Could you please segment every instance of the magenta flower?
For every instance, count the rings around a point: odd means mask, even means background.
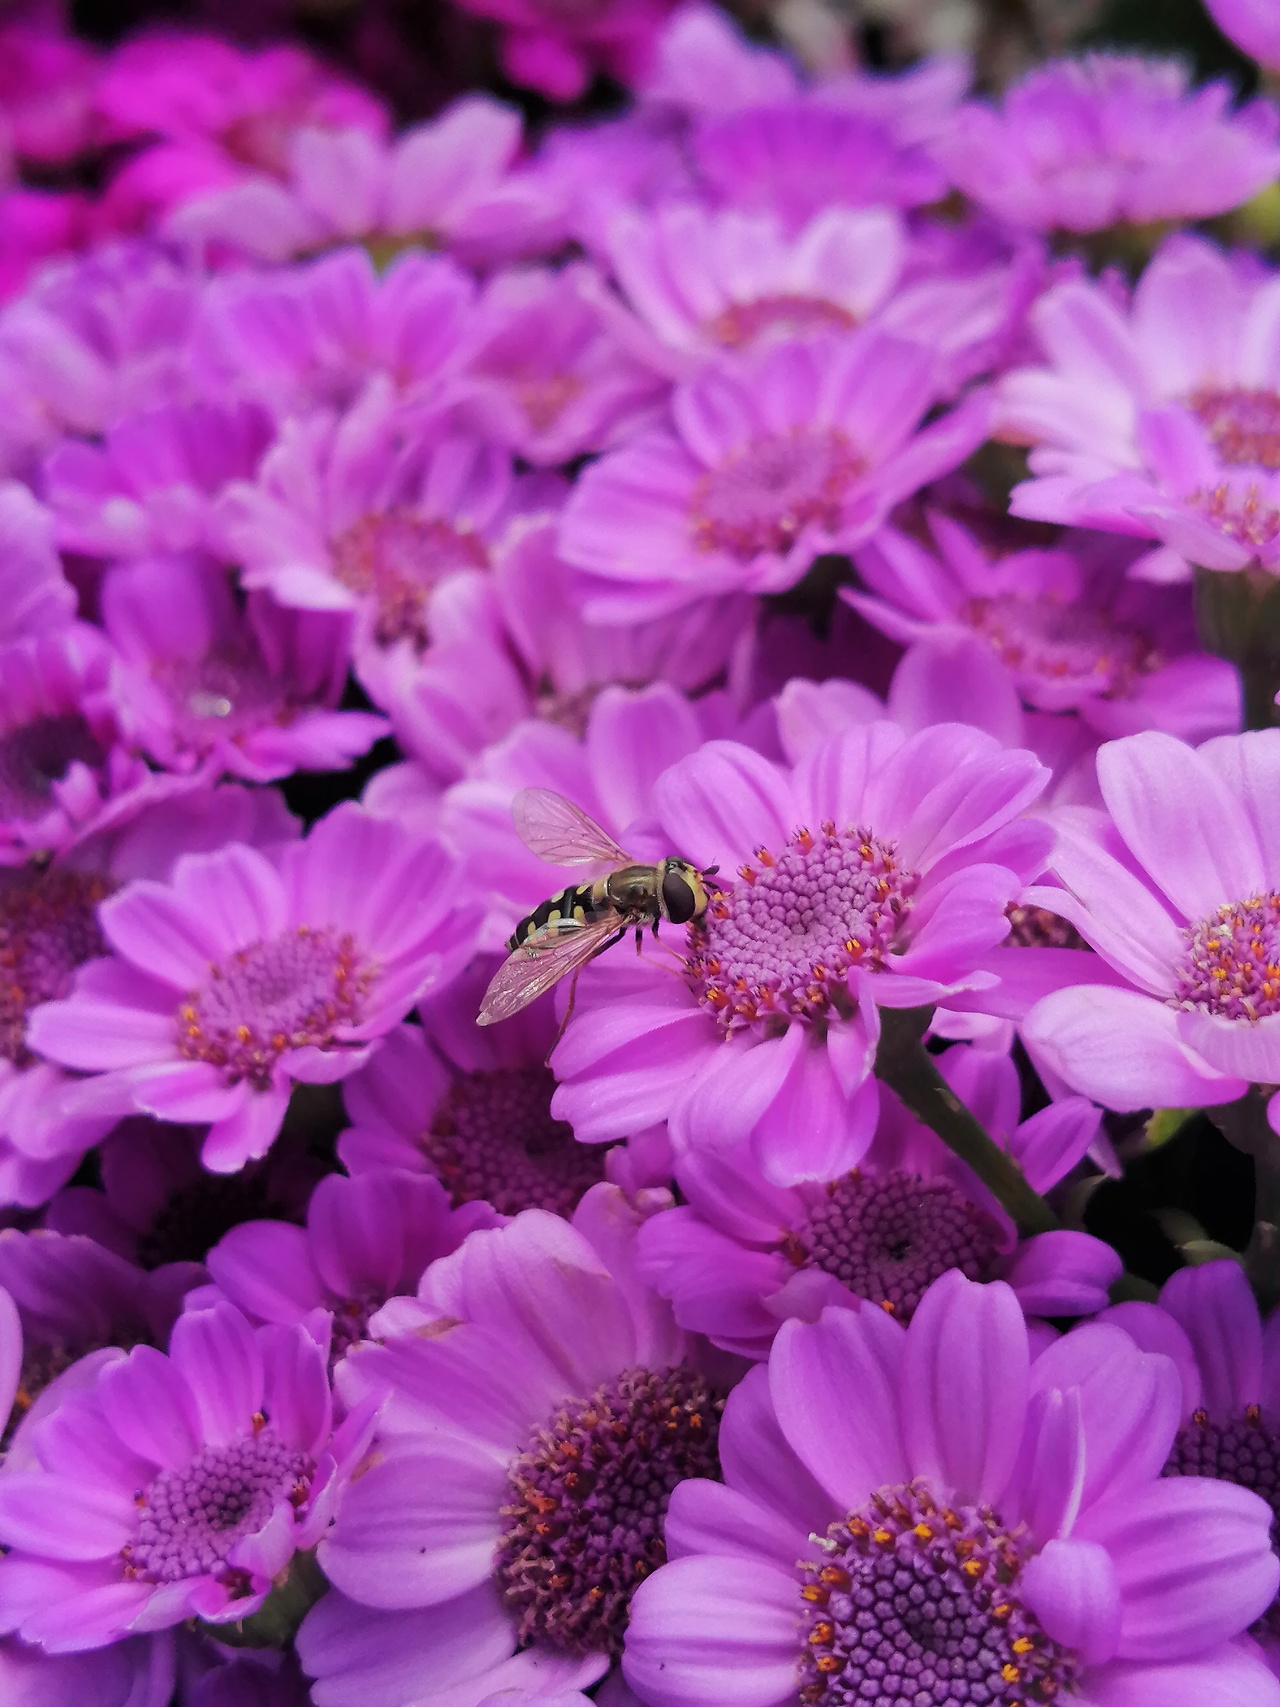
[[[1027,1313],[1058,1317],[1091,1314],[1107,1306],[1109,1286],[1121,1275],[1121,1260],[1109,1247],[1081,1232],[1055,1230],[1020,1242],[1015,1228],[993,1197],[891,1096],[884,1098],[876,1137],[858,1169],[833,1182],[774,1186],[746,1146],[685,1151],[676,1157],[676,1179],[686,1203],[651,1217],[640,1231],[641,1274],[671,1302],[679,1325],[732,1352],[763,1359],[784,1319],[815,1320],[826,1305],[855,1309],[863,1299],[906,1324],[935,1279],[955,1268],[974,1280],[1005,1279]],[[962,1045],[946,1052],[938,1063],[952,1088],[1041,1193],[1051,1189],[1081,1160],[1099,1133],[1100,1111],[1083,1098],[1068,1098],[1019,1123],[1020,1088],[1011,1058]]]
[[[401,397],[436,401],[438,385],[458,367],[470,341],[475,282],[449,257],[407,251],[380,273],[366,249],[351,245],[311,262],[273,271],[250,269],[223,274],[206,284],[191,342],[191,363],[198,382],[209,392],[251,397],[280,417],[320,407],[343,409],[353,404],[373,373],[385,374]]]
[[[99,1106],[153,1113],[164,1120],[211,1122],[202,1157],[213,1171],[232,1172],[268,1149],[279,1130],[294,1082],[331,1083],[355,1071],[422,992],[466,959],[474,926],[469,904],[460,897],[456,866],[438,845],[345,803],[274,860],[241,844],[179,860],[169,882],[136,881],[99,907],[98,920],[111,954],[82,969],[68,998],[47,1003],[27,1019],[30,1046],[62,1065],[104,1076],[89,1092]]]
[[[1251,1489],[1265,1500],[1273,1512],[1272,1545],[1275,1551],[1277,1520],[1280,1516],[1280,1345],[1277,1341],[1276,1317],[1264,1323],[1243,1272],[1235,1261],[1218,1261],[1176,1272],[1161,1290],[1159,1305],[1131,1302],[1108,1311],[1106,1319],[1124,1328],[1141,1349],[1171,1356],[1181,1379],[1181,1423],[1165,1466],[1165,1475],[1208,1477]],[[1280,1673],[1280,1604],[1273,1600],[1253,1629],[1273,1669]]]
[[[1225,80],[1190,90],[1187,67],[1177,61],[1098,54],[1037,67],[1006,92],[1002,111],[976,103],[962,107],[933,147],[953,182],[978,204],[1014,226],[1038,230],[1097,231],[1120,223],[1211,217],[1242,204],[1275,179],[1280,168],[1280,114],[1264,99],[1232,111],[1233,90]]]
[[[572,1224],[532,1209],[503,1228],[477,1233],[427,1273],[419,1299],[398,1311],[399,1332],[383,1313],[385,1344],[353,1350],[336,1380],[352,1403],[384,1402],[377,1462],[354,1485],[319,1560],[342,1595],[380,1611],[400,1613],[397,1646],[408,1640],[423,1608],[467,1604],[486,1588],[489,1629],[473,1640],[478,1656],[504,1657],[518,1643],[596,1665],[582,1681],[590,1682],[621,1649],[631,1591],[665,1556],[661,1527],[668,1493],[687,1474],[717,1474],[716,1438],[721,1398],[664,1305],[633,1277],[635,1218],[614,1187],[598,1186],[582,1201]],[[342,1611],[321,1603],[300,1633],[305,1668],[324,1685],[335,1668],[334,1644],[320,1665],[314,1647]]]
[[[346,685],[353,622],[341,612],[282,609],[267,593],[252,592],[238,602],[229,575],[215,565],[189,558],[147,559],[110,570],[101,591],[102,621],[121,661],[113,690],[124,735],[167,769],[184,772],[199,768],[206,776],[232,775],[261,783],[297,770],[342,770],[390,730],[386,720],[369,713],[335,709]]]
[[[680,0],[654,44],[651,68],[638,84],[637,93],[642,103],[683,113],[730,110],[787,99],[800,88],[796,64],[785,54],[747,39],[731,15],[701,0]]]
[[[80,192],[21,188],[17,186],[0,190],[0,303],[17,296],[50,260],[59,259],[86,246],[90,232],[90,203]]]
[[[252,478],[274,434],[270,417],[255,404],[207,404],[165,406],[110,424],[100,445],[64,439],[46,463],[46,497],[55,517],[58,542],[64,549],[112,558],[178,551],[217,549],[211,525],[214,501],[232,480]]]
[[[603,1141],[669,1118],[677,1149],[750,1142],[765,1178],[778,1185],[839,1178],[860,1161],[874,1134],[879,1101],[872,1066],[880,1031],[879,1005],[907,1009],[956,999],[981,1011],[997,978],[984,963],[1009,932],[1005,909],[1027,876],[1041,869],[1050,837],[1042,825],[1014,822],[1048,782],[1048,773],[1029,752],[1004,751],[994,739],[962,724],[940,724],[910,738],[894,723],[854,725],[817,746],[792,769],[779,768],[740,744],[712,742],[662,776],[652,790],[653,844],[721,872],[712,907],[666,954],[606,958],[582,976],[575,1017],[554,1059],[561,1086],[552,1107],[585,1141]]]
[[[418,649],[429,639],[431,597],[441,584],[458,571],[488,567],[490,546],[507,518],[512,489],[510,454],[494,444],[441,427],[424,433],[416,416],[405,411],[385,378],[372,380],[359,402],[343,417],[319,413],[289,421],[263,463],[256,485],[241,481],[229,487],[218,509],[218,529],[226,557],[243,565],[242,582],[249,589],[265,589],[282,605],[304,610],[355,612],[358,659],[405,640]]]
[[[496,20],[502,27],[499,52],[503,70],[513,83],[536,90],[554,101],[573,101],[585,92],[594,73],[600,70],[628,85],[643,75],[651,62],[654,42],[662,27],[672,0],[602,0],[581,9],[570,10],[552,0],[465,0],[465,9]]]
[[[927,514],[933,549],[894,527],[884,527],[854,554],[866,592],[841,589],[841,596],[879,629],[902,644],[927,641],[944,645],[964,635],[975,635],[993,649],[1027,705],[1048,712],[1074,711],[1101,735],[1121,735],[1156,726],[1194,741],[1239,727],[1239,685],[1232,667],[1199,651],[1190,599],[1185,588],[1154,586],[1125,576],[1140,552],[1126,542],[1087,533],[1068,533],[1050,549],[1023,548],[993,561],[973,533],[940,511]]]
[[[123,883],[139,877],[167,877],[180,854],[222,847],[229,839],[261,845],[283,842],[297,833],[297,826],[275,794],[226,786],[135,804],[129,813],[119,804],[121,823],[104,825],[50,865],[42,857],[0,874],[0,950],[6,975],[0,995],[0,1202],[33,1206],[44,1201],[71,1176],[84,1153],[114,1126],[119,1110],[67,1105],[73,1080],[61,1067],[32,1047],[25,1028],[33,1008],[69,994],[77,968],[106,951],[96,912],[99,902]]]
[[[1032,314],[1032,325],[1046,358],[1043,365],[1018,369],[1001,380],[997,416],[1000,435],[1030,444],[1033,479],[1014,489],[1012,509],[1020,515],[1159,538],[1172,548],[1159,572],[1167,579],[1178,575],[1178,554],[1218,569],[1277,560],[1280,515],[1273,488],[1280,463],[1280,368],[1269,333],[1280,292],[1280,280],[1246,271],[1205,241],[1180,234],[1164,244],[1124,304],[1099,284],[1071,279],[1047,292]]]
[[[946,193],[946,178],[925,150],[902,136],[889,117],[856,111],[851,105],[802,94],[788,101],[708,116],[694,129],[690,142],[694,163],[711,200],[717,204],[773,213],[794,231],[828,207],[884,205],[906,208],[938,200]]]
[[[0,1480],[0,1532],[10,1550],[0,1569],[5,1618],[21,1637],[56,1653],[104,1645],[128,1634],[164,1629],[196,1616],[213,1623],[242,1619],[258,1609],[295,1552],[313,1547],[331,1524],[343,1489],[373,1430],[368,1409],[353,1413],[335,1434],[323,1350],[301,1327],[253,1329],[237,1310],[225,1305],[180,1317],[174,1327],[167,1356],[145,1345],[99,1371],[95,1380],[32,1430],[31,1446],[39,1467],[10,1470]]]
[[[66,628],[76,613],[77,596],[63,573],[61,561],[54,542],[53,518],[26,487],[14,481],[0,482],[0,645]]]
[[[651,370],[630,354],[604,324],[591,298],[600,294],[594,272],[584,263],[574,263],[557,274],[533,268],[496,274],[484,291],[470,329],[471,351],[459,390],[462,417],[534,466],[555,466],[626,439],[644,420],[656,417],[665,399],[665,385]]]
[[[1244,52],[1272,70],[1280,68],[1280,20],[1266,0],[1206,0],[1206,6],[1218,27]]]
[[[92,1703],[94,1707],[170,1707],[176,1678],[174,1637],[166,1631],[152,1636],[133,1637],[89,1652],[52,1655],[40,1648],[9,1640],[0,1640],[0,1687],[6,1698],[27,1707],[66,1707],[67,1702]]]
[[[434,1178],[383,1168],[353,1179],[330,1173],[318,1183],[308,1206],[305,1227],[269,1220],[250,1220],[230,1229],[208,1253],[207,1268],[213,1284],[193,1299],[196,1308],[224,1300],[234,1305],[254,1324],[302,1324],[337,1360],[366,1335],[370,1317],[396,1294],[414,1292],[428,1264],[452,1252],[474,1228],[497,1225],[498,1215],[486,1204],[478,1202],[452,1210],[447,1193]]]
[[[726,1404],[721,1455],[726,1485],[689,1480],[673,1493],[666,1529],[672,1560],[635,1593],[623,1667],[633,1688],[652,1707],[892,1699],[940,1707],[968,1699],[1010,1704],[1078,1696],[1101,1707],[1161,1707],[1231,1694],[1245,1707],[1271,1707],[1280,1693],[1250,1645],[1235,1642],[1273,1596],[1280,1567],[1269,1553],[1269,1509],[1251,1492],[1200,1479],[1160,1480],[1160,1470],[1177,1428],[1177,1374],[1167,1358],[1141,1355],[1118,1330],[1085,1326],[1033,1357],[1026,1326],[1010,1289],[950,1273],[934,1284],[906,1330],[878,1310],[828,1310],[814,1326],[791,1321],[780,1331],[767,1368],[751,1372]]]
[[[1105,745],[1098,753],[1098,777],[1107,812],[1061,812],[1051,868],[1059,886],[1028,890],[1023,901],[1044,906],[1071,923],[1118,979],[1106,988],[1092,982],[1056,991],[1035,1005],[1022,1031],[1036,1057],[1073,1088],[1114,1109],[1215,1106],[1241,1097],[1251,1083],[1280,1084],[1280,976],[1275,971],[1280,854],[1273,844],[1272,807],[1280,781],[1280,734],[1269,731],[1217,738],[1193,750],[1164,733],[1148,732]]]
[[[72,34],[50,27],[50,23],[14,17],[0,32],[0,107],[9,144],[24,163],[46,167],[66,165],[88,150],[92,140],[93,110],[100,74],[95,54]]]
[[[484,94],[463,96],[432,121],[414,126],[388,144],[360,129],[300,131],[293,141],[284,178],[262,175],[191,199],[175,209],[165,225],[170,236],[197,251],[227,252],[258,260],[279,260],[362,239],[382,239],[393,248],[418,243],[442,243],[465,259],[488,263],[554,248],[563,226],[562,208],[536,174],[520,163],[522,124],[518,112]]]
[[[585,610],[596,620],[627,621],[664,614],[708,596],[737,591],[772,594],[796,585],[818,554],[848,549],[875,530],[896,503],[960,463],[986,435],[987,402],[976,395],[928,426],[919,423],[939,393],[934,357],[924,347],[871,330],[844,337],[776,345],[739,369],[710,369],[675,392],[672,427],[646,432],[589,467],[578,480],[564,512],[560,548],[567,561],[597,578]]]

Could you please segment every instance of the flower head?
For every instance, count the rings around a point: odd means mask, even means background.
[[[98,918],[111,954],[83,968],[69,997],[46,1005],[28,1021],[32,1046],[63,1065],[106,1076],[92,1094],[118,1113],[134,1108],[176,1121],[211,1121],[203,1155],[206,1165],[227,1173],[265,1152],[278,1132],[294,1081],[329,1083],[354,1071],[424,989],[456,968],[467,956],[473,917],[455,887],[455,866],[439,846],[348,805],[339,808],[275,860],[241,844],[179,860],[168,883],[139,880],[100,907]]]
[[[1253,1493],[1201,1480],[1161,1481],[1160,1469],[1177,1427],[1177,1374],[1167,1358],[1139,1353],[1118,1330],[1086,1326],[1033,1357],[1021,1311],[1004,1284],[979,1285],[954,1272],[935,1282],[906,1330],[878,1310],[827,1310],[816,1324],[787,1323],[779,1333],[767,1368],[750,1373],[727,1402],[720,1449],[726,1485],[690,1480],[673,1494],[667,1525],[671,1561],[636,1591],[623,1666],[635,1690],[654,1707],[691,1707],[725,1700],[725,1676],[749,1678],[754,1702],[840,1705],[879,1698],[935,1707],[976,1700],[1008,1704],[1082,1697],[1104,1703],[1189,1699],[1238,1679],[1242,1700],[1271,1700],[1258,1684],[1262,1665],[1236,1638],[1269,1602],[1280,1568],[1268,1555],[1269,1510]]]

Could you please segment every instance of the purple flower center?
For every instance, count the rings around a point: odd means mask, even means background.
[[[203,1173],[195,1180],[172,1191],[138,1240],[137,1261],[148,1270],[169,1263],[183,1261],[202,1262],[208,1252],[233,1227],[248,1220],[296,1220],[296,1216],[273,1193],[268,1172],[262,1165],[251,1164],[233,1176]]]
[[[725,552],[747,561],[763,553],[786,554],[802,530],[813,524],[833,531],[839,525],[844,495],[865,468],[844,436],[830,429],[794,429],[789,435],[757,441],[723,466],[703,474],[694,491],[690,520],[694,541],[700,550]]]
[[[1228,464],[1261,466],[1273,471],[1280,470],[1280,394],[1270,390],[1243,388],[1206,388],[1196,391],[1189,399],[1190,408],[1199,416],[1221,459]]]
[[[39,817],[48,809],[54,784],[62,780],[73,763],[79,762],[96,769],[106,757],[85,720],[77,713],[37,717],[0,736],[0,820],[31,820]]]
[[[1221,906],[1215,914],[1183,931],[1188,946],[1175,971],[1175,991],[1170,1005],[1188,1010],[1202,1010],[1231,1019],[1254,1021],[1280,1011],[1280,893],[1274,892]]]
[[[949,1269],[957,1268],[971,1280],[982,1280],[996,1252],[996,1228],[952,1183],[897,1172],[874,1178],[855,1171],[827,1186],[825,1196],[810,1209],[804,1222],[788,1238],[783,1249],[798,1268],[818,1268],[839,1280],[857,1296],[869,1300],[904,1322],[909,1321],[929,1285]]]
[[[1162,1474],[1166,1476],[1201,1476],[1243,1486],[1258,1494],[1272,1510],[1271,1541],[1273,1551],[1280,1552],[1280,1435],[1262,1422],[1259,1407],[1251,1404],[1241,1415],[1222,1424],[1215,1421],[1201,1408],[1180,1428]],[[1254,1627],[1280,1639],[1280,1596]]]
[[[363,517],[342,535],[333,545],[334,571],[339,581],[356,593],[369,597],[375,609],[375,635],[385,645],[406,637],[421,646],[428,640],[425,609],[431,590],[446,574],[465,568],[486,568],[488,560],[482,542],[470,531],[457,529],[441,519],[427,517],[403,507]]]
[[[802,337],[806,334],[845,330],[856,324],[855,317],[838,304],[823,299],[794,294],[780,293],[761,297],[748,302],[732,304],[707,324],[707,332],[719,343],[734,349],[752,344],[764,334],[779,337]]]
[[[757,851],[758,866],[742,866],[738,883],[715,894],[703,919],[690,928],[686,968],[695,992],[729,1030],[758,1019],[821,1018],[834,1005],[839,1012],[850,1009],[846,980],[853,969],[879,970],[898,937],[919,877],[897,865],[893,847],[864,829],[837,830],[828,821],[816,838],[803,829],[793,834],[777,858],[763,848]]]
[[[520,1642],[543,1641],[564,1651],[620,1653],[633,1589],[667,1558],[662,1528],[671,1491],[688,1477],[719,1477],[717,1442],[722,1400],[714,1395],[704,1378],[683,1366],[659,1372],[632,1368],[585,1399],[569,1400],[510,1467],[511,1504],[502,1510],[510,1525],[499,1547],[498,1574],[506,1603],[520,1615]]]
[[[122,1551],[126,1577],[154,1582],[174,1582],[218,1571],[238,1541],[261,1530],[283,1499],[297,1506],[306,1502],[315,1467],[311,1459],[262,1426],[253,1435],[224,1446],[204,1446],[184,1468],[163,1470],[138,1499],[140,1515],[136,1539]]]
[[[1139,633],[1123,630],[1083,603],[1065,603],[1051,598],[1004,594],[970,599],[961,612],[964,621],[989,644],[1005,664],[1022,675],[1037,678],[1056,688],[1071,686],[1082,694],[1123,695],[1132,691],[1135,678],[1154,668],[1157,660],[1147,640]]]
[[[114,887],[109,879],[96,874],[58,869],[40,871],[29,869],[0,877],[0,1057],[24,1066],[32,1059],[24,1043],[26,1017],[32,1006],[67,995],[77,966],[107,952],[97,919],[97,905]]]
[[[419,1141],[419,1146],[456,1205],[486,1200],[500,1213],[510,1215],[534,1206],[568,1217],[588,1188],[604,1178],[604,1148],[576,1142],[570,1125],[551,1116],[550,1104],[557,1080],[544,1065],[467,1073],[456,1078]]]
[[[1229,538],[1253,550],[1264,551],[1272,547],[1280,537],[1280,508],[1264,498],[1255,482],[1240,487],[1225,481],[1209,489],[1199,489],[1187,495],[1185,502]]]
[[[1024,1559],[1019,1544],[989,1508],[940,1504],[923,1481],[877,1493],[861,1512],[831,1525],[822,1541],[822,1560],[800,1564],[807,1623],[800,1665],[800,1701],[834,1707],[896,1702],[905,1707],[949,1707],[954,1704],[1018,1707],[1052,1701],[1073,1685],[1081,1668],[1073,1653],[1049,1639],[1015,1594]]]
[[[221,963],[211,964],[208,980],[185,1000],[178,1013],[178,1047],[182,1056],[224,1068],[231,1082],[247,1080],[259,1089],[270,1084],[274,1064],[285,1051],[308,1046],[331,1047],[339,1029],[359,1024],[363,999],[373,976],[372,968],[359,960],[352,937],[328,929],[299,926],[294,932],[242,949]]]

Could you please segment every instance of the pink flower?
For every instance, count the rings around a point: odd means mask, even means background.
[[[103,1076],[88,1089],[97,1105],[121,1113],[133,1108],[175,1121],[211,1122],[202,1156],[213,1171],[232,1172],[266,1151],[278,1133],[294,1082],[331,1083],[355,1071],[424,989],[450,976],[469,953],[474,917],[460,896],[456,868],[440,847],[348,804],[340,807],[274,860],[241,844],[179,860],[168,883],[137,881],[99,907],[98,920],[111,954],[82,969],[68,998],[47,1003],[27,1020],[30,1046],[65,1066]]]
[[[519,165],[523,124],[517,111],[481,94],[460,98],[439,117],[406,131],[387,144],[360,130],[302,130],[293,141],[285,179],[262,176],[190,200],[174,210],[165,227],[174,238],[195,249],[275,261],[353,240],[383,238],[393,247],[425,242],[444,244],[464,258],[493,262],[554,247],[563,225],[560,208],[533,173]]]
[[[0,303],[19,294],[45,262],[83,247],[90,235],[90,205],[87,198],[75,191],[57,191],[13,187],[0,189]]]
[[[7,1619],[22,1637],[55,1652],[105,1645],[129,1633],[168,1628],[192,1617],[231,1622],[255,1612],[296,1552],[314,1547],[331,1523],[346,1484],[372,1433],[368,1408],[350,1416],[336,1434],[322,1348],[300,1327],[253,1329],[236,1309],[226,1305],[179,1318],[166,1355],[144,1345],[102,1369],[90,1387],[70,1397],[32,1433],[39,1468],[8,1470],[0,1482],[0,1531],[9,1550],[1,1568]]]
[[[1233,668],[1198,649],[1190,599],[1184,587],[1157,587],[1124,577],[1139,554],[1133,546],[1104,535],[1068,533],[1051,549],[1024,549],[992,561],[972,533],[939,511],[927,514],[934,550],[892,527],[884,527],[854,554],[866,592],[841,589],[841,597],[892,638],[906,645],[923,640],[941,643],[972,633],[992,648],[1028,705],[1049,712],[1073,710],[1102,735],[1118,735],[1156,726],[1195,741],[1239,726],[1239,685]]]
[[[0,645],[66,628],[76,613],[77,595],[64,576],[60,557],[54,543],[53,517],[23,484],[0,481]]]
[[[173,1634],[162,1632],[155,1635],[135,1637],[84,1653],[52,1655],[39,1648],[8,1639],[0,1642],[0,1687],[10,1699],[22,1703],[22,1707],[64,1707],[69,1701],[101,1703],[101,1707],[169,1707],[176,1679],[175,1648]]]
[[[190,558],[146,559],[109,570],[101,591],[102,621],[121,659],[112,691],[125,737],[164,767],[184,773],[198,768],[208,777],[231,775],[259,782],[286,776],[294,770],[342,770],[390,730],[385,719],[368,713],[335,709],[346,685],[352,623],[344,613],[284,609],[263,592],[252,592],[238,604],[229,575],[217,566]]]
[[[647,69],[671,0],[589,0],[585,6],[569,9],[553,0],[465,0],[467,10],[495,19],[503,26],[499,52],[505,74],[516,84],[529,87],[555,101],[572,101],[584,92],[597,69],[623,82],[634,83]]]
[[[616,953],[583,974],[573,1021],[554,1057],[561,1088],[552,1106],[585,1141],[603,1141],[667,1118],[678,1149],[749,1141],[765,1177],[777,1185],[837,1178],[859,1162],[875,1131],[878,1099],[872,1068],[880,1032],[879,1005],[909,1009],[970,995],[979,1012],[997,978],[981,966],[1009,931],[1005,908],[1019,889],[1018,870],[1039,871],[1050,839],[1042,826],[1013,822],[1048,782],[1048,774],[1028,752],[1005,752],[994,739],[962,724],[939,724],[912,738],[894,724],[875,722],[849,728],[815,747],[792,769],[782,769],[734,742],[712,742],[665,773],[651,790],[652,845],[721,871],[711,908],[662,954]]]
[[[875,530],[896,503],[962,461],[986,434],[987,402],[977,395],[925,428],[919,424],[940,390],[934,357],[923,347],[871,329],[843,337],[776,345],[739,368],[710,369],[675,392],[671,426],[644,433],[584,471],[565,508],[560,547],[567,561],[596,579],[585,606],[592,618],[619,621],[666,614],[705,597],[735,591],[772,594],[796,585],[819,554],[848,549]]]
[[[43,167],[66,165],[88,149],[92,138],[94,101],[100,73],[93,51],[72,35],[40,23],[16,19],[0,31],[0,111],[15,153],[24,161]]]
[[[252,398],[281,418],[320,406],[346,408],[354,402],[372,374],[384,373],[402,398],[435,400],[436,388],[460,363],[468,347],[475,286],[470,277],[448,258],[407,251],[380,272],[364,247],[345,247],[315,261],[273,271],[247,270],[216,276],[204,287],[190,355],[196,379],[210,393]]]
[[[1098,778],[1108,813],[1066,810],[1056,817],[1057,843],[1050,865],[1059,886],[1030,889],[1022,899],[1048,908],[1074,925],[1121,982],[1067,987],[1041,999],[1025,1022],[1024,1037],[1036,1057],[1073,1088],[1116,1110],[1169,1106],[1204,1107],[1235,1101],[1252,1083],[1280,1084],[1280,985],[1270,967],[1280,958],[1280,851],[1275,844],[1273,812],[1280,780],[1280,732],[1267,731],[1217,738],[1194,750],[1163,733],[1146,732],[1106,745],[1098,753]]]
[[[557,465],[606,448],[633,434],[641,422],[656,416],[666,398],[663,382],[635,358],[603,322],[591,299],[600,292],[591,268],[579,262],[556,274],[539,269],[502,272],[485,289],[470,327],[471,350],[458,391],[461,417],[535,466]]]
[[[731,110],[787,99],[800,87],[796,67],[785,54],[750,41],[726,12],[696,0],[684,0],[671,14],[654,44],[650,69],[639,81],[636,92],[641,102],[687,113]]]
[[[1220,29],[1245,53],[1260,61],[1270,69],[1280,68],[1280,20],[1266,0],[1206,0],[1207,9]]]
[[[1039,230],[1095,231],[1126,221],[1139,224],[1166,219],[1196,219],[1223,213],[1246,201],[1273,180],[1280,169],[1280,116],[1269,102],[1259,99],[1233,112],[1231,86],[1224,80],[1190,91],[1187,69],[1176,60],[1156,61],[1127,56],[1098,54],[1037,67],[1005,93],[1003,111],[974,103],[959,109],[952,129],[934,143],[935,154],[955,182],[972,200],[1015,226]]]

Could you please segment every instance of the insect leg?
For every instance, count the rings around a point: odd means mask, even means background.
[[[551,1059],[563,1036],[575,1007],[577,983],[582,968],[578,966],[573,972],[569,988],[569,994],[565,1012],[544,1064],[549,1066]],[[601,945],[597,953],[601,953],[621,940],[625,933],[627,926],[623,928]]]

